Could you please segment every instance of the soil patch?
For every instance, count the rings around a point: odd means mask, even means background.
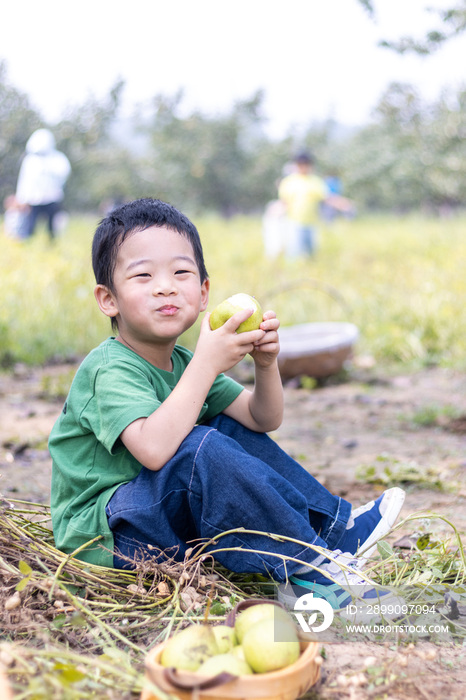
[[[331,490],[357,506],[375,497],[391,484],[401,485],[408,491],[401,518],[416,512],[435,513],[453,523],[464,538],[466,529],[466,373],[432,368],[415,374],[386,377],[357,368],[344,382],[333,381],[311,390],[290,383],[285,386],[286,411],[283,425],[272,437]],[[443,697],[453,699],[466,697],[465,648],[426,642],[402,646],[367,642],[336,642],[325,646],[321,682],[309,697],[358,699],[377,697],[402,699]],[[75,368],[66,365],[36,369],[18,366],[13,373],[0,375],[0,492],[6,497],[42,503],[49,503],[51,462],[47,447],[48,434],[62,407],[63,399]],[[427,530],[435,539],[452,537],[451,527],[441,517],[411,522],[388,538],[392,543],[404,535],[417,536]]]

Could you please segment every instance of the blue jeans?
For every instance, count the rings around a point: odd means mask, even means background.
[[[285,248],[286,256],[290,258],[314,254],[317,246],[317,233],[315,227],[290,221],[288,226],[287,237]]]
[[[35,230],[37,222],[40,217],[46,218],[48,231],[50,238],[55,238],[56,233],[54,223],[55,216],[60,211],[61,207],[60,202],[53,202],[48,204],[32,205],[31,207],[25,223],[23,238],[28,238],[32,236]]]
[[[344,533],[351,509],[350,503],[332,494],[286,453],[266,434],[253,432],[221,413],[208,423],[195,427],[181,444],[176,454],[158,472],[142,468],[137,477],[117,489],[106,508],[109,525],[113,533],[115,546],[114,566],[121,569],[128,565],[117,553],[132,557],[139,551],[182,560],[186,550],[196,540],[214,537],[225,531],[242,527],[262,533],[279,534],[333,550]],[[268,575],[279,581],[303,568],[302,564],[284,561],[273,554],[298,558],[308,563],[316,560],[318,556],[315,551],[294,542],[281,541],[265,535],[237,532],[222,537],[207,549],[224,567],[236,572],[253,572]],[[234,547],[240,551],[214,551]]]

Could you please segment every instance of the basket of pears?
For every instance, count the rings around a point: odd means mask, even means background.
[[[222,700],[230,698],[249,700],[257,698],[264,700],[295,700],[305,694],[310,687],[316,683],[320,675],[320,660],[317,642],[300,640],[298,629],[292,617],[280,603],[258,599],[242,600],[227,617],[224,624],[192,624],[176,633],[165,642],[153,648],[146,658],[146,682],[140,700],[157,700],[151,689],[151,685],[181,700],[190,700],[194,697],[200,700]]]

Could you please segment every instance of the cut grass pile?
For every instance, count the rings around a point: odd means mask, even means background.
[[[206,542],[193,548],[183,562],[170,561],[162,564],[139,560],[134,571],[118,571],[84,563],[55,549],[50,528],[50,512],[47,506],[20,501],[2,502],[0,524],[0,571],[3,614],[0,665],[4,667],[17,698],[84,700],[88,698],[108,698],[116,700],[135,700],[141,692],[144,682],[144,659],[149,650],[187,622],[203,621],[207,600],[211,601],[209,622],[221,622],[238,601],[249,597],[274,598],[275,585],[259,576],[234,575],[217,567],[205,552]],[[425,533],[396,550],[385,542],[379,543],[379,554],[366,572],[380,584],[395,586],[405,597],[408,604],[435,606],[436,613],[429,612],[432,622],[448,624],[449,632],[438,636],[437,643],[463,643],[465,637],[466,568],[463,548],[456,529],[452,526],[452,542],[436,542]],[[453,589],[462,616],[455,617],[445,601]],[[431,515],[417,514],[406,520],[421,520],[424,530]],[[397,640],[399,644],[415,641],[415,634]],[[154,696],[167,700],[169,696],[153,687]],[[380,639],[380,634],[367,632],[367,639]],[[344,636],[345,629],[336,625],[336,633]],[[213,545],[222,548],[221,534]]]

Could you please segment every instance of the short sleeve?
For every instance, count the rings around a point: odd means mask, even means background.
[[[95,376],[93,395],[81,414],[80,420],[83,425],[88,425],[98,440],[109,452],[113,451],[116,442],[124,429],[131,423],[139,418],[148,417],[159,407],[163,399],[159,397],[147,374],[139,367],[123,361],[118,360],[100,367]]]
[[[220,413],[235,400],[244,389],[242,385],[224,374],[220,374],[216,379],[210,390],[206,400],[207,406],[207,410],[203,413],[202,418],[204,421],[214,417]]]

